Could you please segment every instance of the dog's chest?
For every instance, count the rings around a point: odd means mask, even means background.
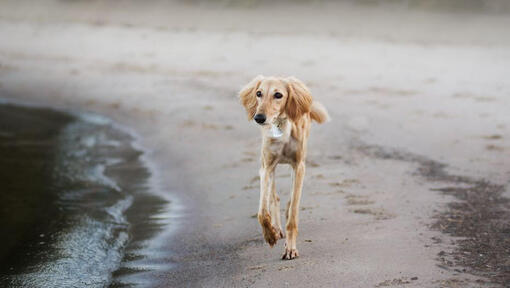
[[[266,151],[270,153],[274,158],[278,159],[278,163],[291,163],[295,162],[297,147],[297,142],[294,138],[289,136],[289,137],[274,138],[270,139],[266,149]]]
[[[277,161],[277,163],[286,163],[291,164],[295,162],[298,143],[297,140],[292,137],[291,134],[292,125],[288,122],[282,124],[279,129],[274,129],[277,127],[271,127],[271,129],[267,129],[264,135],[264,152],[269,158]]]

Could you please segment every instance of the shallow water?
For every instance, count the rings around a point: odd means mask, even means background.
[[[91,114],[68,114],[46,109],[21,107],[7,104],[0,106],[0,179],[4,186],[0,199],[0,286],[29,287],[88,287],[121,286],[144,282],[136,277],[137,273],[152,269],[151,262],[151,241],[168,223],[167,215],[170,203],[152,192],[149,183],[150,173],[141,158],[143,153],[133,147],[133,137],[117,128],[107,119]]]

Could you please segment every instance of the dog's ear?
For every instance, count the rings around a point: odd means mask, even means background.
[[[299,80],[293,77],[286,78],[288,92],[288,96],[287,101],[285,107],[285,111],[287,115],[291,120],[295,121],[302,117],[305,113],[309,113],[311,109],[312,101],[312,97],[310,92],[308,88]]]
[[[258,75],[240,90],[239,95],[240,100],[241,104],[245,107],[247,114],[249,120],[252,120],[256,112],[257,106],[256,94],[256,90],[265,76]]]

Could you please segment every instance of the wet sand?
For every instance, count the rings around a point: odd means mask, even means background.
[[[69,109],[87,110],[105,114],[142,135],[140,144],[147,148],[161,189],[178,199],[180,218],[175,221],[179,226],[160,242],[171,255],[154,263],[173,263],[171,269],[150,269],[145,275],[162,286],[247,287],[287,286],[304,287],[383,287],[404,285],[408,287],[479,287],[504,286],[508,278],[508,265],[497,256],[475,258],[475,251],[509,253],[500,237],[506,233],[510,139],[509,37],[506,32],[510,19],[503,14],[445,13],[334,4],[295,5],[282,12],[268,12],[268,19],[284,19],[279,25],[258,19],[266,7],[213,7],[155,3],[142,7],[126,1],[122,7],[102,2],[89,9],[80,3],[27,6],[5,2],[0,17],[0,35],[11,40],[0,45],[0,90],[10,99]],[[288,262],[278,260],[284,246],[281,240],[273,250],[263,243],[255,217],[258,203],[257,173],[260,135],[255,124],[247,122],[235,95],[238,89],[256,74],[291,74],[306,81],[316,98],[326,105],[333,119],[328,125],[312,127],[302,206],[299,241],[300,259]],[[277,188],[285,203],[290,189],[290,171],[283,166],[277,170]],[[483,214],[477,207],[485,207],[497,215]],[[484,241],[495,245],[478,245]]]

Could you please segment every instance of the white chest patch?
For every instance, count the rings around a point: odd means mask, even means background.
[[[271,127],[269,131],[271,137],[274,138],[281,138],[279,137],[283,136],[283,131],[277,126],[273,124],[271,124]]]

